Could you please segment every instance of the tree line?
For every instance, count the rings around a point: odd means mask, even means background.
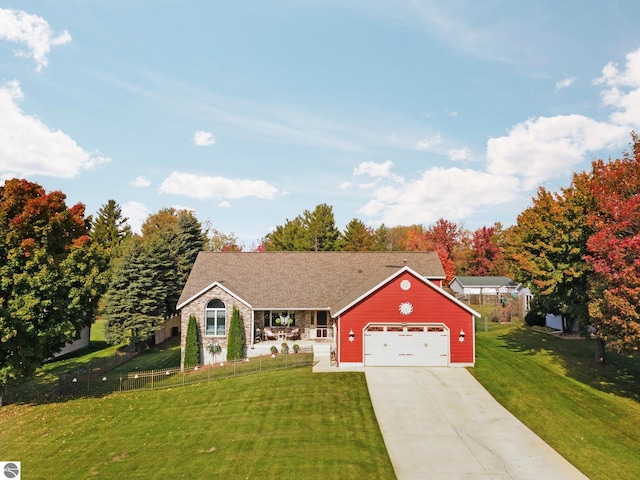
[[[598,360],[604,362],[604,345],[625,353],[637,352],[640,342],[640,139],[632,132],[632,152],[624,152],[620,159],[593,161],[590,171],[574,174],[571,184],[555,193],[540,187],[530,206],[519,215],[516,225],[504,229],[500,223],[470,231],[462,225],[442,218],[431,225],[392,226],[380,225],[375,229],[354,217],[341,232],[336,226],[332,206],[322,203],[269,232],[253,251],[436,251],[449,281],[456,275],[508,275],[530,287],[535,295],[532,314],[561,314],[567,332],[576,321],[583,333],[593,333],[598,340]],[[12,178],[0,188],[0,400],[3,387],[17,378],[33,374],[35,369],[73,339],[100,314],[106,319],[106,339],[113,344],[139,341],[152,334],[173,311],[198,251],[243,251],[235,235],[223,233],[199,221],[191,211],[165,208],[147,217],[138,235],[133,233],[116,200],[110,200],[93,216],[86,216],[83,204],[67,207],[62,191],[46,192],[39,184]]]

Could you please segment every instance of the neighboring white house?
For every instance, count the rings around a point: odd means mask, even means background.
[[[53,359],[81,349],[89,346],[90,342],[90,335],[91,327],[85,327],[82,331],[80,337],[72,342],[67,343],[63,349],[59,352],[53,355]]]
[[[504,276],[457,276],[450,282],[449,286],[459,298],[466,297],[471,300],[472,296],[477,296],[475,303],[488,303],[492,301],[496,304],[502,294],[506,296],[517,293],[518,284],[509,278]]]

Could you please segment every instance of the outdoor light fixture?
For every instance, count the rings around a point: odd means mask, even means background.
[[[355,340],[355,335],[353,331],[354,330],[350,330],[349,335],[349,342],[354,342]]]
[[[462,343],[465,341],[465,332],[462,330],[461,329],[459,336],[459,342]]]

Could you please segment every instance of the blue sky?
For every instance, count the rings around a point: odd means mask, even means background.
[[[554,1],[290,0],[221,2],[118,0],[108,2],[67,0],[25,2],[0,0],[0,178],[22,177],[67,194],[69,205],[82,201],[92,215],[109,199],[116,199],[136,230],[147,215],[165,207],[188,208],[218,231],[235,234],[248,249],[278,225],[323,202],[332,206],[340,230],[355,216],[371,226],[429,224],[442,217],[474,229],[500,221],[506,226],[513,224],[541,185],[553,190],[569,184],[572,172],[588,169],[591,159],[617,157],[629,147],[631,130],[640,131],[640,1]]]

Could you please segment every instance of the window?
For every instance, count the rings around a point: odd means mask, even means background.
[[[295,313],[288,311],[264,311],[264,325],[274,327],[291,327],[295,326]]]
[[[226,336],[226,309],[224,303],[218,299],[214,299],[207,304],[206,311],[206,324],[205,335],[210,336]]]

